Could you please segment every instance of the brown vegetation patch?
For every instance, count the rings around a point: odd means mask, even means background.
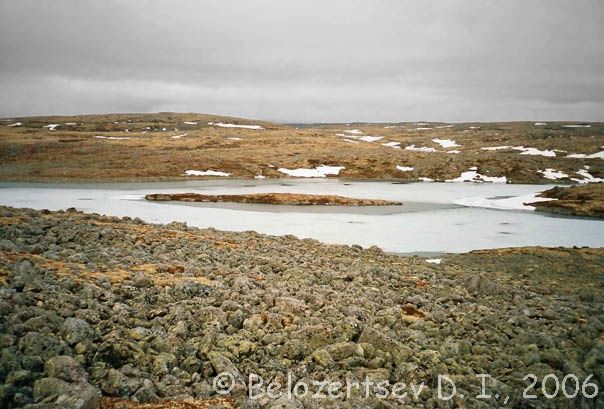
[[[183,176],[186,170],[212,170],[230,173],[232,177],[251,178],[260,175],[270,178],[287,178],[278,169],[314,168],[321,165],[344,166],[337,178],[415,180],[429,178],[440,181],[457,177],[474,165],[479,173],[493,177],[506,176],[511,183],[551,183],[538,170],[551,168],[571,175],[559,183],[571,183],[570,179],[586,165],[594,177],[604,177],[604,160],[596,158],[566,158],[567,154],[578,153],[588,155],[601,151],[604,144],[604,123],[591,123],[591,128],[566,128],[563,123],[550,123],[546,126],[536,126],[530,122],[488,123],[475,124],[461,123],[446,125],[435,123],[420,126],[414,123],[384,124],[357,124],[350,126],[339,124],[315,125],[300,128],[258,121],[198,114],[159,113],[155,114],[122,114],[67,117],[35,117],[14,119],[23,123],[22,127],[0,126],[0,179],[8,181],[114,181],[208,179],[208,176]],[[555,157],[524,155],[515,150],[486,151],[481,148],[495,146],[521,146],[547,150],[558,150]],[[263,125],[263,130],[212,127],[208,122],[220,122]],[[381,140],[368,142],[357,139],[355,144],[345,140],[360,135],[382,136]],[[447,149],[436,143],[432,139],[452,139],[461,146]],[[54,132],[42,127],[50,123],[63,124],[74,121],[78,126],[59,126]],[[409,146],[433,148],[434,153],[403,149]],[[382,145],[389,142],[399,143],[400,149]],[[412,171],[399,171],[396,166],[411,167]],[[125,138],[131,139],[99,139],[94,136]],[[345,133],[353,128],[358,129],[362,134]],[[184,137],[171,139],[186,132]],[[193,126],[185,122],[197,122]]]
[[[194,401],[167,401],[156,403],[139,403],[122,399],[104,398],[101,401],[100,409],[215,409],[230,409],[235,407],[233,399],[226,397],[220,397],[201,401],[198,400]]]

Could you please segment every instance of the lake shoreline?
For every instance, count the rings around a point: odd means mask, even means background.
[[[532,202],[537,192],[553,186],[496,184],[436,183],[395,184],[383,182],[352,182],[333,179],[318,180],[292,180],[287,183],[260,181],[193,181],[178,183],[92,184],[76,185],[0,184],[0,204],[21,207],[56,210],[73,207],[84,211],[117,216],[139,217],[151,223],[168,223],[175,220],[199,227],[214,227],[221,230],[234,231],[252,230],[273,235],[294,235],[301,238],[313,238],[326,243],[343,244],[358,244],[364,247],[376,245],[390,252],[464,252],[476,249],[537,245],[548,246],[601,246],[604,241],[600,232],[604,227],[598,220],[546,216],[522,205],[523,202]],[[300,206],[224,203],[150,202],[144,200],[145,194],[152,192],[172,194],[185,191],[212,195],[237,194],[252,194],[268,192],[331,195],[402,202],[404,206]],[[465,240],[457,239],[462,234]]]

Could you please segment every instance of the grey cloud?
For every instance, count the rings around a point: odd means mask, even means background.
[[[428,2],[419,0],[250,1],[218,0],[214,1],[116,0],[99,2],[83,0],[0,0],[0,87],[0,115],[167,110],[210,112],[294,121],[413,120],[420,118],[440,120],[471,120],[556,119],[603,120],[604,106],[604,4],[597,0],[563,1],[559,0],[487,2],[476,0],[445,0]]]

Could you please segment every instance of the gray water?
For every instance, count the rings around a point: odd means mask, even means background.
[[[401,184],[388,182],[344,181],[335,179],[309,180],[227,180],[173,182],[102,184],[46,184],[0,183],[0,204],[13,206],[55,210],[73,207],[83,211],[109,215],[137,217],[152,223],[185,222],[190,226],[213,227],[223,230],[238,231],[254,230],[262,233],[278,235],[292,234],[301,238],[313,238],[327,243],[342,244],[357,244],[365,247],[376,245],[389,252],[412,253],[462,252],[478,249],[536,245],[545,246],[604,246],[604,221],[576,218],[554,217],[531,211],[521,205],[525,198],[529,202],[535,193],[550,188],[545,185],[474,184],[468,183],[421,183]],[[316,194],[333,194],[351,197],[402,201],[404,206],[368,207],[337,207],[327,206],[311,207],[216,203],[210,204],[171,202],[147,202],[142,198],[146,193],[195,192],[209,194],[236,194],[270,192],[286,192]]]

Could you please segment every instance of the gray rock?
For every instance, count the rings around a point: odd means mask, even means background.
[[[141,271],[135,273],[132,279],[132,281],[135,287],[142,288],[147,288],[153,286],[153,281],[151,277],[147,274]]]
[[[148,379],[142,379],[142,384],[138,390],[132,395],[132,399],[138,402],[143,403],[153,403],[158,401],[161,399],[157,396],[157,392],[153,382]]]
[[[102,388],[103,392],[111,396],[128,397],[134,393],[143,386],[143,381],[138,379],[129,378],[120,371],[113,369],[109,369],[108,373]]]
[[[86,340],[90,340],[94,335],[94,331],[92,327],[85,321],[81,319],[77,318],[68,318],[64,321],[61,332],[64,339],[68,344],[73,346],[78,343]]]
[[[57,378],[69,382],[83,383],[87,382],[88,375],[84,369],[76,360],[69,356],[57,356],[48,360],[45,365],[45,373],[51,378]]]
[[[0,251],[9,251],[13,252],[17,250],[16,246],[15,245],[12,241],[6,239],[2,239],[1,241],[0,239]]]
[[[94,387],[86,383],[69,383],[57,378],[43,378],[38,380],[34,383],[33,394],[34,402],[39,403],[55,404],[64,409],[97,409],[100,404],[100,394]]]
[[[490,279],[484,274],[475,274],[477,275],[468,276],[463,282],[464,286],[468,292],[475,294],[487,296],[495,295],[502,290],[499,285]]]
[[[169,373],[174,366],[176,362],[176,358],[174,354],[164,352],[159,354],[154,360],[153,365],[153,374],[161,377],[162,376]]]
[[[61,355],[70,355],[72,350],[61,340],[52,336],[34,332],[28,332],[19,342],[19,348],[23,354],[40,357],[41,359],[45,361],[54,356]]]

